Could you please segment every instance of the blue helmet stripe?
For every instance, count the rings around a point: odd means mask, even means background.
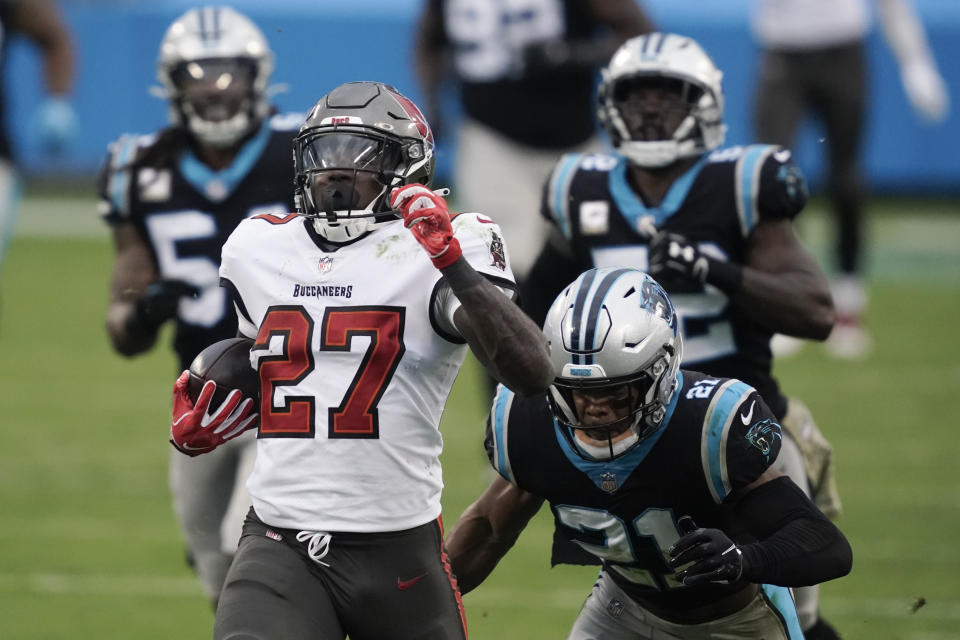
[[[625,273],[634,271],[625,267],[608,273],[599,284],[591,304],[586,318],[585,339],[584,350],[593,350],[598,348],[596,344],[596,332],[599,325],[599,315],[603,307],[603,304],[608,293],[618,278]]]
[[[201,40],[206,41],[208,37],[207,33],[206,20],[206,8],[201,8],[198,12],[198,17],[200,33]]]
[[[570,344],[571,351],[576,352],[581,351],[581,334],[583,310],[592,284],[596,275],[596,270],[590,270],[584,274],[583,279],[580,283],[574,304],[571,317],[572,323],[571,329]]]

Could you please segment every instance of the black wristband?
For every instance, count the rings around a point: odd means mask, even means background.
[[[463,291],[469,288],[480,285],[485,279],[471,266],[468,261],[461,256],[458,260],[449,266],[440,269],[442,275],[455,294]]]
[[[155,336],[163,322],[157,323],[149,318],[142,308],[142,298],[135,303],[125,322],[125,330],[128,335],[132,337],[145,338]]]
[[[742,288],[743,280],[743,268],[739,265],[725,261],[713,259],[709,259],[709,267],[706,278],[706,282],[720,289],[727,294],[736,294]]]

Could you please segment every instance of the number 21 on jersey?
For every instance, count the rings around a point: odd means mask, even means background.
[[[328,408],[328,438],[379,438],[379,417],[377,405],[393,376],[405,350],[403,343],[405,308],[382,306],[326,307],[320,326],[319,351],[315,355],[312,348],[315,322],[303,306],[270,306],[262,323],[253,349],[267,351],[258,358],[261,390],[259,438],[289,437],[296,438],[313,438],[316,434],[316,397],[285,395],[278,400],[276,392],[284,387],[299,384],[318,366],[322,369],[324,352],[351,352],[353,339],[363,336],[369,337],[369,344],[362,354],[358,353],[356,371],[338,406]]]

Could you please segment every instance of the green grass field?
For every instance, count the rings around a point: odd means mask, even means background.
[[[213,618],[196,582],[185,563],[167,491],[169,391],[177,371],[168,347],[129,361],[110,352],[103,326],[112,251],[106,231],[98,225],[92,199],[31,199],[25,204],[19,230],[4,265],[0,303],[0,405],[0,640],[209,638]],[[960,549],[953,538],[960,524],[956,399],[960,386],[960,206],[956,202],[877,204],[874,217],[870,322],[876,345],[871,357],[859,363],[831,361],[820,345],[809,345],[797,356],[778,364],[777,372],[787,391],[804,399],[834,444],[846,513],[839,522],[854,547],[853,574],[823,587],[822,609],[847,638],[923,640],[960,639]],[[548,568],[549,520],[541,513],[488,582],[465,598],[472,638],[549,639],[564,637],[596,572],[588,568]],[[491,478],[482,449],[484,403],[475,366],[461,373],[445,414],[445,518],[449,526]],[[823,255],[824,223],[814,208],[801,227],[819,255]]]

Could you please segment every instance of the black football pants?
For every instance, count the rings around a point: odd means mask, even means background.
[[[866,116],[867,70],[863,43],[857,43],[823,49],[796,51],[768,51],[764,53],[755,104],[754,125],[758,142],[792,146],[800,123],[807,115],[816,118],[825,128],[824,142],[829,153],[829,192],[836,223],[836,265],[842,273],[855,274],[861,272],[861,263],[863,190],[859,157]]]

